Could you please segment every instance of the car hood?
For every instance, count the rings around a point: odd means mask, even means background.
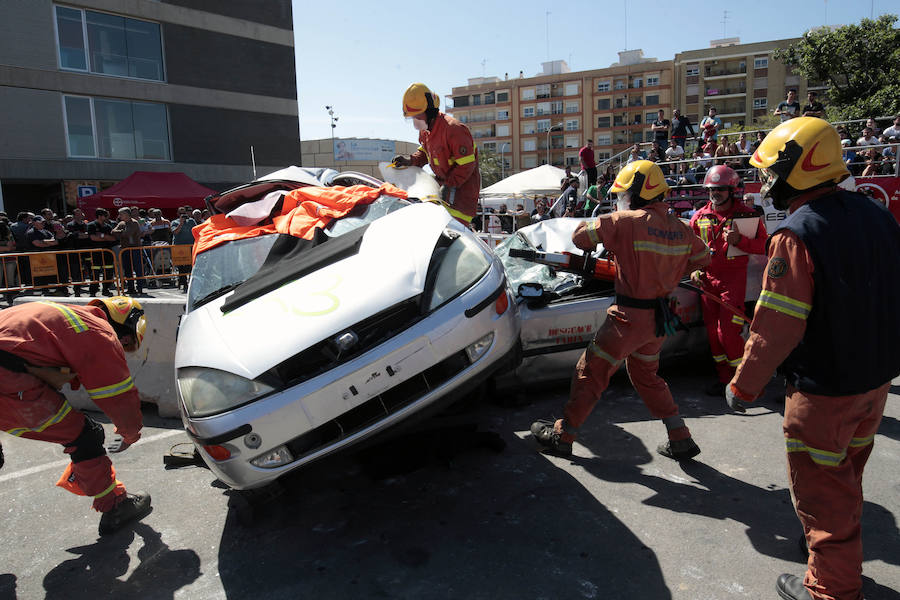
[[[366,318],[423,292],[428,266],[438,239],[451,218],[445,209],[435,204],[423,203],[405,207],[372,222],[364,235],[358,253],[300,278],[224,314],[220,309],[230,295],[215,299],[184,316],[180,327],[175,362],[175,367],[198,366],[214,368],[253,378],[317,342],[341,332]]]

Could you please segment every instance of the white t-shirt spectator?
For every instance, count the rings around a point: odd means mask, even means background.
[[[889,140],[892,138],[896,138],[900,139],[900,128],[894,125],[885,129],[882,133]]]
[[[857,141],[856,146],[872,145],[879,145],[879,139],[873,135],[867,138],[865,137],[860,137]]]
[[[668,147],[665,151],[665,155],[668,160],[680,160],[684,158],[684,150],[681,146],[677,145],[674,147]]]

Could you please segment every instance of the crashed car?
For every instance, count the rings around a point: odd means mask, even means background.
[[[583,219],[573,218],[558,218],[540,222],[523,228],[507,238],[494,249],[503,264],[511,287],[518,295],[523,361],[516,370],[497,376],[496,383],[504,388],[571,378],[574,365],[605,319],[607,309],[616,301],[613,280],[593,278],[510,256],[512,249],[562,253],[583,254],[572,242],[572,234]],[[709,357],[709,349],[698,292],[678,286],[672,295],[675,300],[675,311],[686,328],[666,339],[661,350],[661,359]],[[601,243],[594,254],[598,257],[604,257],[604,249]]]
[[[206,464],[221,481],[235,489],[255,489],[314,461],[395,429],[455,400],[499,370],[518,363],[519,317],[500,259],[441,206],[385,193],[316,229],[311,241],[285,233],[247,234],[248,229],[282,216],[286,195],[305,188],[364,186],[378,188],[381,182],[360,174],[305,170],[294,167],[222,193],[207,200],[216,220],[230,214],[236,225],[207,250],[197,246],[186,309],[179,326],[175,362],[178,395],[184,426]]]

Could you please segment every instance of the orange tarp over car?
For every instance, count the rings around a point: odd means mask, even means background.
[[[345,215],[356,206],[369,204],[382,195],[407,199],[407,192],[390,184],[384,184],[378,188],[361,185],[346,187],[303,187],[285,194],[280,214],[262,223],[243,227],[223,213],[215,215],[192,230],[194,236],[193,259],[199,254],[226,242],[275,233],[287,234],[304,239],[312,239],[315,229],[325,227],[334,219]]]

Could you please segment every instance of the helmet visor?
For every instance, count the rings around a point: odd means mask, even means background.
[[[765,198],[770,197],[772,189],[778,181],[778,176],[775,172],[768,168],[761,168],[759,169],[763,182],[760,191],[760,197]]]

